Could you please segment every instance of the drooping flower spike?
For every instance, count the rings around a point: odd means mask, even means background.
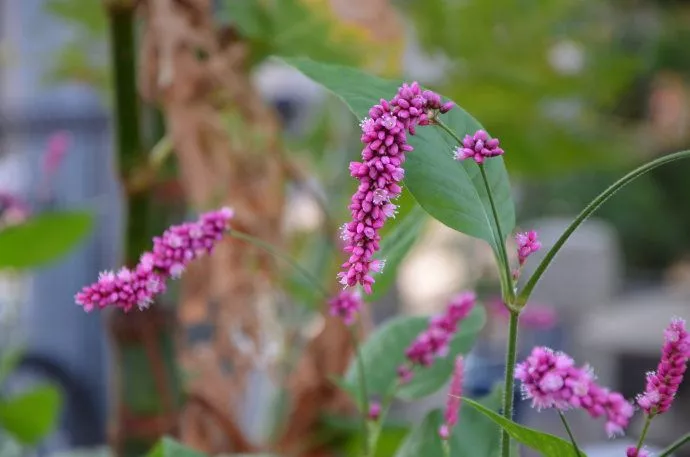
[[[499,147],[499,140],[495,138],[490,139],[486,131],[479,130],[472,135],[467,134],[463,140],[462,145],[458,146],[454,151],[454,156],[455,160],[462,161],[471,158],[478,164],[483,164],[486,159],[503,155],[505,151]]]
[[[516,366],[515,378],[521,381],[524,398],[532,400],[532,406],[538,409],[555,408],[562,410],[573,408],[583,409],[592,417],[606,416],[605,430],[609,436],[622,434],[634,412],[634,408],[620,393],[612,392],[596,383],[590,367],[578,367],[572,358],[563,353],[558,353],[546,347],[535,347],[526,360]]]
[[[145,309],[150,306],[156,295],[164,292],[167,279],[179,277],[188,264],[203,254],[210,253],[226,231],[230,228],[229,224],[234,212],[228,208],[223,209],[202,214],[199,220],[171,227],[160,237],[154,237],[154,247],[152,251],[143,253],[138,264],[132,269],[124,267],[116,273],[108,271],[101,273],[97,282],[85,287],[75,295],[75,302],[88,312],[110,306],[115,306],[127,312],[134,308]]]
[[[471,292],[463,292],[452,298],[443,314],[431,318],[428,326],[410,345],[405,352],[408,364],[398,368],[398,376],[401,383],[409,382],[413,375],[410,367],[418,366],[426,367],[431,365],[436,358],[445,356],[448,352],[450,342],[459,328],[459,324],[469,316],[476,303],[476,295]]]
[[[439,429],[439,436],[445,440],[449,439],[453,427],[458,421],[459,412],[463,387],[464,373],[464,360],[462,356],[458,356],[455,361],[454,369],[452,377],[444,415],[444,422]]]
[[[373,257],[380,248],[380,231],[386,220],[395,216],[397,207],[393,202],[402,192],[400,184],[404,177],[405,154],[413,149],[407,141],[407,134],[414,134],[416,126],[429,124],[434,117],[453,108],[451,103],[442,103],[439,95],[429,91],[423,91],[416,82],[410,85],[404,84],[390,102],[383,99],[369,110],[369,117],[361,122],[362,133],[361,140],[365,145],[361,155],[362,162],[351,162],[349,168],[351,175],[360,182],[350,204],[351,220],[342,227],[341,236],[345,243],[344,250],[350,258],[342,264],[342,270],[337,276],[344,287],[360,284],[366,293],[372,293],[373,273],[381,272],[384,262]]]
[[[655,415],[665,413],[669,409],[682,381],[690,355],[690,335],[687,330],[685,321],[677,317],[669,324],[664,333],[664,343],[662,349],[662,356],[656,371],[648,373],[645,391],[637,397],[637,404],[649,415]]]
[[[330,312],[331,315],[340,317],[345,325],[350,325],[354,323],[357,315],[361,309],[363,302],[359,291],[352,292],[348,291],[343,291],[329,300]]]

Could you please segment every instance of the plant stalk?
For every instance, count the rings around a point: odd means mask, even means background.
[[[512,421],[513,413],[514,381],[514,375],[517,352],[518,326],[519,316],[519,312],[511,309],[510,314],[509,331],[506,356],[506,361],[504,387],[502,410],[503,417]],[[511,451],[510,443],[511,439],[507,431],[502,430],[501,445],[501,457],[510,457]]]
[[[370,457],[372,444],[370,441],[368,421],[369,407],[369,403],[368,390],[366,385],[366,381],[364,364],[360,349],[359,340],[356,334],[355,329],[351,326],[347,326],[350,333],[352,343],[355,353],[356,361],[358,368],[358,380],[361,397],[360,401],[363,439],[363,449],[365,457]]]
[[[639,439],[636,448],[638,454],[640,452],[639,451],[642,447],[650,426],[652,420],[654,416],[652,414],[648,414],[640,437]]]
[[[569,436],[577,457],[582,457],[582,454],[570,427],[564,414],[561,410],[557,411],[566,431]]]
[[[677,450],[689,442],[690,442],[690,432],[677,440],[673,443],[658,456],[661,457],[666,457],[670,456],[673,452]]]

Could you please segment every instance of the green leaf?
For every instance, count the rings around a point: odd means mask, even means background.
[[[374,332],[361,348],[368,392],[370,394],[384,395],[391,389],[397,379],[396,369],[405,362],[404,350],[428,324],[428,317],[399,317],[391,319]],[[477,305],[468,318],[460,324],[459,329],[451,343],[448,356],[435,361],[431,367],[416,370],[412,381],[398,389],[397,396],[404,399],[420,398],[435,392],[447,382],[453,370],[453,360],[457,354],[469,352],[479,332],[483,327],[486,319],[485,309]],[[355,398],[360,398],[358,383],[358,364],[353,360],[345,377],[346,390],[354,394]]]
[[[496,252],[504,240],[497,239],[490,203],[478,166],[473,161],[457,162],[452,158],[452,148],[458,144],[450,136],[439,128],[425,127],[418,129],[418,135],[410,136],[410,142],[416,150],[408,155],[405,183],[423,209],[436,219],[455,230],[489,242]],[[366,117],[370,107],[382,98],[391,99],[402,82],[382,79],[351,68],[317,62],[304,58],[283,58],[282,60],[323,86],[344,101],[359,119]],[[503,235],[507,236],[515,227],[515,213],[509,181],[502,157],[497,157],[485,162],[485,168],[496,205]],[[460,138],[483,127],[459,106],[442,117],[444,121]]]
[[[92,226],[92,214],[85,212],[75,211],[73,212],[58,212],[43,214],[33,218],[22,224],[8,227],[0,231],[0,268],[23,269],[37,267],[52,261],[66,254],[89,234]]]
[[[427,414],[424,420],[409,434],[396,453],[394,457],[411,457],[434,456],[443,456],[443,450],[438,431],[443,421],[443,415],[439,409],[435,409]]]
[[[391,232],[384,237],[381,243],[381,249],[378,257],[386,261],[385,267],[382,273],[376,276],[376,282],[371,295],[367,297],[367,301],[374,302],[382,298],[393,284],[397,275],[397,271],[399,266],[418,238],[427,220],[426,214],[416,205],[402,221],[396,224]]]
[[[17,348],[12,348],[4,351],[0,359],[0,386],[10,373],[14,370],[21,360],[23,353],[23,349]]]
[[[484,415],[493,421],[509,433],[511,437],[528,447],[539,452],[546,457],[578,457],[571,443],[556,436],[525,427],[505,418],[493,411],[480,404],[469,399],[463,398],[463,402],[471,406]],[[587,457],[581,450],[582,457]]]
[[[148,457],[205,457],[206,454],[197,451],[188,447],[169,437],[164,437],[145,455]]]
[[[472,408],[467,407],[463,404],[460,409],[458,423],[453,429],[449,442],[450,448],[450,454],[454,457],[496,457],[499,446],[499,429],[494,423]],[[410,433],[397,452],[394,457],[402,457],[439,456],[443,455],[438,431],[443,422],[441,410],[433,410],[426,417],[423,422]],[[478,401],[490,409],[499,409],[501,401],[500,388]]]
[[[459,415],[458,425],[453,429],[451,441],[451,456],[456,457],[498,457],[500,450],[500,429],[496,424],[472,407],[462,403]],[[503,390],[499,387],[477,401],[487,408],[493,411],[500,411]]]
[[[0,401],[0,425],[18,441],[27,445],[35,445],[53,429],[57,421],[61,405],[61,398],[57,389],[49,385],[43,385],[11,398]]]

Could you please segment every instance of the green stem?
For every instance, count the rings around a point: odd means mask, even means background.
[[[286,253],[280,250],[271,244],[250,235],[233,229],[230,231],[230,235],[238,239],[240,239],[262,249],[275,257],[284,261],[296,270],[300,272],[314,287],[318,291],[326,298],[328,298],[332,295],[321,285],[319,280],[310,273],[310,272],[300,265]]]
[[[516,361],[517,347],[519,312],[514,310],[510,310],[510,317],[508,343],[506,358],[505,377],[502,409],[503,417],[512,421],[513,412],[514,380],[514,373]],[[510,436],[507,431],[503,430],[501,441],[501,457],[510,457],[511,452],[510,441]]]
[[[658,457],[667,457],[687,443],[690,442],[690,432],[680,438],[663,451]]]
[[[575,438],[564,414],[561,410],[557,410],[565,429],[570,438],[571,442],[573,445],[575,452],[578,457],[582,457],[582,454],[578,446]]]
[[[639,451],[642,447],[652,420],[654,416],[650,414],[648,414],[640,437],[637,444],[636,449],[639,454]]]
[[[443,455],[445,457],[451,457],[450,448],[449,440],[445,439],[442,439]]]
[[[363,442],[364,456],[366,457],[370,456],[371,448],[368,423],[369,405],[369,401],[368,390],[366,384],[365,371],[363,359],[361,354],[359,342],[355,330],[352,326],[347,326],[348,330],[349,330],[355,354],[358,370],[358,379],[361,398],[361,412],[362,424]]]
[[[486,172],[483,164],[479,164],[479,166],[482,178],[492,211],[492,216],[494,220],[496,233],[493,235],[497,237],[498,260],[501,278],[501,285],[504,303],[508,306],[514,301],[515,287],[514,289],[505,243],[505,239],[502,233],[497,209],[493,197]],[[462,143],[462,139],[442,121],[437,119],[435,123],[451,136],[460,146]]]
[[[375,455],[378,443],[378,440],[383,423],[386,417],[400,385],[398,381],[396,381],[386,394],[381,404],[381,411],[378,419],[372,426],[369,437],[370,446],[369,449],[370,454],[369,455],[373,457]]]
[[[134,26],[134,5],[114,3],[107,8],[110,27],[111,41],[111,62],[114,79],[114,94],[115,138],[119,162],[120,172],[125,182],[142,160],[141,140],[139,120],[139,108],[136,81],[136,52]],[[141,253],[148,247],[148,231],[147,227],[149,207],[148,196],[144,193],[128,197],[127,223],[124,243],[125,247],[126,263],[132,264],[137,262]]]
[[[690,150],[687,150],[664,156],[641,166],[627,174],[613,184],[588,204],[568,227],[548,252],[526,284],[517,299],[516,305],[520,308],[526,304],[534,288],[545,271],[555,256],[576,229],[595,211],[614,194],[623,187],[632,181],[659,166],[684,158],[690,157]]]
[[[492,210],[492,214],[495,222],[498,239],[497,245],[499,250],[499,254],[501,258],[500,262],[503,264],[498,267],[502,268],[505,279],[504,301],[508,307],[511,305],[513,301],[515,291],[511,277],[510,267],[506,250],[505,241],[500,225],[497,211],[484,166],[481,163],[479,166],[490,204]]]

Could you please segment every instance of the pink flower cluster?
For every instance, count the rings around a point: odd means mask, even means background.
[[[554,407],[558,409],[581,408],[588,412],[593,417],[606,416],[605,430],[609,436],[622,434],[634,412],[633,405],[624,399],[620,393],[612,392],[596,383],[593,374],[589,368],[575,366],[574,359],[563,353],[557,353],[546,347],[535,347],[526,360],[516,366],[515,377],[521,381],[524,398],[532,399],[532,406],[541,409]]]
[[[341,317],[343,321],[346,325],[350,325],[354,323],[355,319],[363,304],[361,296],[358,292],[343,291],[329,300],[330,312],[331,315]]]
[[[542,245],[538,238],[538,233],[533,230],[528,232],[518,233],[515,237],[518,247],[518,257],[520,266],[522,266],[530,255],[540,250]]]
[[[349,206],[352,219],[342,227],[342,237],[345,242],[344,250],[349,256],[338,276],[340,283],[346,286],[362,285],[366,293],[371,293],[374,280],[370,273],[381,271],[384,265],[381,260],[376,260],[372,257],[380,248],[380,230],[387,219],[395,216],[397,207],[392,201],[403,191],[400,185],[404,175],[405,154],[413,149],[407,142],[407,133],[414,134],[416,125],[428,125],[434,117],[451,109],[452,103],[442,104],[440,96],[430,91],[423,91],[416,82],[410,85],[404,84],[390,102],[383,99],[369,110],[369,118],[363,120],[361,141],[365,144],[361,162],[350,162],[350,174],[360,182]]]
[[[459,409],[460,409],[464,375],[464,360],[462,356],[458,356],[455,361],[454,369],[452,377],[444,415],[444,422],[439,429],[439,436],[445,440],[449,439],[452,428],[458,421]]]
[[[229,229],[229,223],[233,216],[233,211],[228,208],[202,214],[198,221],[170,227],[161,237],[155,237],[153,251],[144,253],[137,266],[132,269],[124,267],[116,273],[108,271],[101,273],[97,282],[84,287],[75,297],[76,303],[81,305],[87,313],[95,309],[102,309],[108,306],[115,306],[127,312],[136,306],[140,309],[148,308],[156,296],[165,291],[165,282],[169,277],[176,278],[180,276],[188,264],[205,253],[210,253],[217,242],[221,240],[225,231]]]
[[[405,352],[408,362],[412,366],[428,366],[432,364],[435,358],[445,356],[448,352],[450,342],[458,329],[459,323],[467,317],[475,306],[476,300],[475,294],[471,292],[463,292],[454,297],[450,302],[445,312],[430,319],[429,325],[410,345]],[[408,382],[412,375],[410,367],[405,365],[398,369],[399,378],[401,382]]]
[[[466,135],[463,140],[463,144],[455,149],[454,156],[455,160],[462,161],[471,157],[477,164],[481,164],[488,158],[504,155],[504,151],[500,148],[498,139],[490,139],[486,131],[482,130],[478,130],[474,135]]]
[[[629,446],[626,451],[626,457],[651,457],[651,453],[648,451],[644,449],[640,449],[638,450],[636,446]]]
[[[652,415],[661,414],[668,411],[682,381],[690,355],[690,336],[687,331],[685,321],[677,317],[669,324],[664,333],[664,344],[662,348],[662,356],[656,371],[647,374],[645,392],[638,396],[637,403],[646,413]]]

